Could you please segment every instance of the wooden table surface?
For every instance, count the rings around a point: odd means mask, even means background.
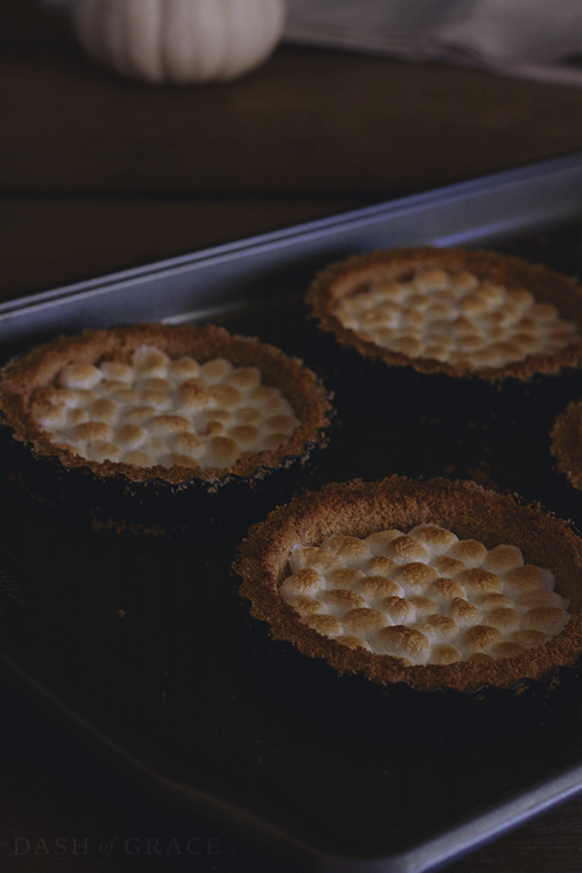
[[[0,300],[10,300],[43,289],[404,195],[582,149],[582,90],[501,78],[479,71],[282,45],[264,66],[237,82],[199,87],[153,87],[123,80],[87,60],[77,46],[65,19],[42,8],[33,0],[0,0],[0,119],[1,258]],[[0,687],[0,810],[3,820],[0,854],[1,871],[70,871],[193,870],[235,873],[277,869],[208,822],[195,822],[154,803],[43,720],[14,691]],[[578,797],[446,868],[451,873],[582,873],[582,797]],[[130,838],[129,849],[157,838],[163,854],[133,855],[123,847]],[[186,855],[185,844],[191,838],[211,841],[200,856]]]

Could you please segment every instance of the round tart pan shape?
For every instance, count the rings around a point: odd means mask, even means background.
[[[534,400],[546,399],[555,413],[571,394],[572,384],[580,385],[579,367],[582,361],[582,340],[575,334],[567,345],[552,354],[530,354],[501,367],[485,366],[477,368],[424,357],[413,357],[383,347],[358,335],[356,331],[343,325],[336,312],[339,301],[366,291],[378,281],[408,281],[416,271],[439,269],[454,274],[469,272],[479,279],[503,286],[509,291],[527,289],[538,303],[550,303],[555,306],[561,319],[575,323],[582,337],[582,292],[574,279],[520,259],[491,252],[430,247],[402,248],[354,256],[330,265],[316,277],[307,295],[307,304],[322,336],[321,353],[326,359],[332,386],[334,377],[340,382],[352,384],[390,391],[394,398],[409,402],[419,401],[436,414],[458,411],[459,407],[468,405],[462,412],[474,416],[489,410],[526,413],[522,400],[531,394]]]
[[[569,484],[578,491],[582,491],[582,399],[571,402],[561,414],[555,420],[550,435],[551,442],[550,451],[555,460],[558,472],[565,476]]]
[[[492,252],[423,247],[419,248],[398,248],[387,251],[377,251],[333,264],[317,276],[308,293],[308,302],[322,329],[332,334],[340,345],[355,348],[363,357],[383,360],[387,365],[396,367],[409,366],[422,374],[443,373],[453,378],[475,377],[487,381],[496,382],[511,377],[525,381],[535,374],[553,374],[565,367],[578,367],[582,361],[582,339],[576,336],[571,343],[553,354],[531,354],[516,362],[511,362],[500,368],[487,366],[475,368],[422,357],[411,357],[360,338],[352,329],[343,326],[337,315],[337,303],[344,298],[363,292],[379,280],[407,281],[416,270],[443,269],[451,273],[470,272],[478,279],[504,286],[508,291],[527,289],[539,303],[552,303],[557,309],[561,318],[574,322],[582,332],[582,293],[574,280],[539,265],[530,264],[518,258],[503,256]]]
[[[380,481],[330,484],[315,492],[298,495],[286,506],[277,507],[265,520],[253,526],[239,548],[235,570],[243,579],[239,594],[251,602],[251,615],[268,623],[272,638],[288,641],[308,657],[324,659],[341,674],[360,674],[385,687],[403,683],[421,692],[448,689],[472,693],[484,688],[513,689],[525,680],[548,680],[562,667],[577,665],[582,654],[582,541],[568,523],[544,511],[539,505],[522,505],[514,497],[488,491],[472,482],[437,479],[418,482],[397,475]],[[353,648],[322,635],[301,621],[300,616],[279,593],[279,586],[288,575],[288,560],[294,545],[316,545],[334,534],[363,537],[385,529],[409,530],[416,525],[426,523],[445,527],[462,539],[477,539],[489,549],[501,544],[512,544],[521,548],[526,563],[551,569],[556,579],[555,591],[570,601],[571,618],[558,636],[518,657],[490,660],[459,661],[446,665],[413,666],[396,657]]]
[[[13,439],[7,453],[13,479],[42,500],[90,512],[94,525],[155,532],[224,517],[230,512],[249,518],[254,504],[265,511],[284,495],[288,500],[297,482],[288,467],[306,465],[313,449],[326,444],[332,409],[328,392],[301,360],[287,356],[281,350],[252,338],[234,335],[217,326],[169,326],[158,324],[143,324],[100,330],[90,330],[39,346],[12,360],[0,372],[0,418]],[[30,407],[47,386],[54,385],[64,366],[72,362],[99,365],[105,361],[128,363],[139,346],[154,346],[173,359],[191,355],[200,364],[223,357],[236,367],[255,367],[261,371],[262,384],[279,388],[292,407],[300,422],[285,443],[274,449],[243,453],[231,467],[152,466],[144,467],[108,460],[96,462],[54,445],[32,418]]]

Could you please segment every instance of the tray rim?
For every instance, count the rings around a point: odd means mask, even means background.
[[[80,329],[74,320],[70,323],[71,309],[83,305],[83,327],[136,321],[134,308],[121,310],[121,321],[111,304],[123,292],[128,298],[149,284],[153,289],[157,280],[183,282],[189,277],[206,282],[215,271],[220,273],[219,287],[212,287],[204,306],[193,311],[188,306],[193,293],[176,292],[174,304],[166,294],[165,305],[176,310],[165,316],[144,319],[176,323],[196,317],[207,317],[234,308],[231,296],[218,293],[221,285],[232,291],[230,264],[238,263],[237,282],[254,280],[262,274],[258,261],[274,266],[295,261],[297,252],[317,252],[329,261],[335,257],[338,239],[351,238],[353,252],[377,247],[373,228],[395,236],[388,245],[411,245],[460,246],[503,238],[511,232],[516,233],[575,217],[582,208],[582,150],[571,154],[369,206],[251,237],[42,291],[0,303],[0,341],[17,339],[29,333],[29,322],[36,320],[54,329]],[[100,302],[110,301],[111,318],[106,322],[93,323]],[[551,203],[545,194],[548,188],[561,186],[560,201]],[[460,203],[470,212],[465,219],[458,214]],[[505,212],[499,216],[498,200],[504,198]],[[430,220],[439,215],[438,224]],[[193,290],[200,296],[200,287]]]
[[[375,858],[351,857],[332,854],[308,844],[258,816],[192,786],[185,785],[156,772],[129,753],[69,707],[0,651],[0,680],[95,755],[114,767],[152,799],[200,814],[210,808],[212,816],[234,836],[253,845],[257,850],[257,841],[277,855],[283,850],[299,863],[307,863],[305,869],[325,873],[430,873],[456,860],[535,818],[557,805],[582,794],[582,764],[562,769],[557,776],[541,780],[526,792],[516,793],[514,797],[410,849]]]
[[[201,803],[209,804],[230,830],[241,818],[258,833],[259,846],[281,845],[309,869],[342,873],[425,873],[447,864],[582,792],[582,765],[570,767],[505,801],[407,850],[377,858],[350,858],[330,855],[304,843],[256,816],[189,786],[178,784],[143,765],[46,689],[0,651],[0,678],[83,743],[90,745],[158,799],[200,808]],[[526,191],[539,184],[551,186],[557,180],[582,179],[582,151],[569,155],[355,210],[276,231],[71,284],[0,304],[0,334],[5,325],[8,340],[26,335],[28,322],[48,311],[57,315],[92,297],[134,290],[150,279],[210,268],[286,249],[292,253],[306,245],[325,248],[325,243],[339,234],[358,233],[381,222],[395,223],[402,219],[434,214],[440,209]],[[476,227],[467,227],[463,233],[447,234],[424,241],[437,245],[460,245],[500,238],[540,226],[553,224],[582,213],[582,185],[578,195],[562,207],[542,209],[534,216],[522,214],[517,206],[514,215]],[[189,311],[176,318],[193,317]]]

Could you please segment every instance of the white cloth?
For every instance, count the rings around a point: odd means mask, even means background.
[[[582,0],[288,0],[288,16],[284,37],[286,41],[386,54],[415,61],[440,60],[485,68],[506,75],[530,78],[552,83],[582,86]]]

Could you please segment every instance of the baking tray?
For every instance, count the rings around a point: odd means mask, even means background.
[[[0,674],[6,682],[140,784],[147,793],[206,819],[292,869],[346,873],[418,873],[435,869],[582,790],[582,685],[579,669],[565,671],[551,683],[530,683],[516,692],[457,695],[449,693],[418,694],[404,687],[384,690],[356,676],[338,677],[325,663],[304,658],[286,643],[270,643],[264,626],[250,619],[229,567],[241,534],[218,523],[213,534],[200,537],[192,530],[167,537],[144,537],[93,529],[82,520],[36,502],[6,480],[0,499],[5,520],[0,539]],[[306,322],[303,297],[313,273],[335,258],[379,247],[418,244],[488,246],[529,257],[570,274],[582,272],[582,154],[577,154],[40,294],[0,306],[3,358],[41,339],[82,328],[156,319],[172,323],[210,319],[298,354],[331,381],[337,395],[338,422],[315,470],[298,474],[296,486],[398,473],[414,476],[451,475],[518,492],[579,523],[581,509],[550,468],[547,433],[561,393],[540,403],[535,394],[499,417],[491,407],[470,418],[440,416],[423,404],[400,405],[397,416],[371,412],[360,396],[337,385]]]

